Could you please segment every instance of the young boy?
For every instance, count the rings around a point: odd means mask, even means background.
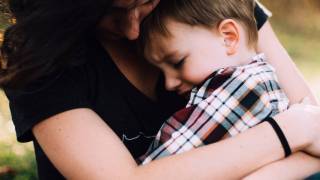
[[[254,0],[162,0],[155,11],[143,24],[140,42],[143,53],[147,60],[162,70],[166,79],[166,86],[168,90],[176,91],[181,95],[186,95],[191,93],[189,101],[185,108],[177,112],[164,123],[155,140],[145,155],[141,159],[144,164],[156,159],[173,154],[181,153],[200,146],[218,141],[224,138],[234,136],[258,124],[268,118],[287,109],[289,104],[288,99],[280,88],[276,77],[274,68],[267,63],[264,55],[256,53],[256,47],[258,36],[253,10],[255,4]]]

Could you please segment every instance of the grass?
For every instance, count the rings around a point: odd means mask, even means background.
[[[37,179],[36,164],[34,159],[34,155],[33,148],[30,146],[22,146],[17,144],[12,141],[12,143],[1,143],[0,146],[0,167],[7,167],[12,171],[9,173],[5,173],[4,175],[0,176],[0,179],[27,180],[30,180]]]
[[[0,179],[27,180],[37,179],[36,165],[35,160],[33,147],[31,143],[24,143],[26,144],[17,143],[13,125],[10,119],[11,119],[8,106],[8,102],[4,95],[5,94],[0,90],[0,128],[1,130],[0,135]],[[6,173],[1,173],[7,169],[11,170]]]

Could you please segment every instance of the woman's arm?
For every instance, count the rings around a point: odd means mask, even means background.
[[[213,144],[195,149],[185,153],[171,156],[155,161],[143,166],[138,166],[128,151],[120,140],[108,126],[103,122],[97,114],[88,109],[76,109],[56,115],[37,124],[33,129],[34,134],[43,149],[49,158],[61,173],[68,179],[140,179],[234,179],[242,177],[259,168],[283,157],[283,149],[276,135],[269,124],[263,123],[235,137]],[[320,147],[315,145],[320,144],[314,140],[320,129],[319,121],[320,117],[320,109],[315,107],[294,106],[294,107],[285,112],[278,115],[275,118],[286,135],[291,146],[294,152],[304,148],[315,155],[320,155]],[[310,116],[302,115],[302,112],[305,112]],[[310,141],[315,142],[310,146]],[[301,126],[306,122],[307,126]],[[302,132],[299,135],[295,132]]]
[[[266,22],[259,31],[258,51],[266,54],[270,63],[276,70],[277,75],[279,79],[280,84],[284,90],[289,99],[291,104],[300,103],[304,97],[309,97],[313,105],[317,105],[320,104],[308,86],[302,75],[290,57],[287,52],[279,41],[272,28],[269,22]]]
[[[298,152],[285,159],[277,161],[263,167],[252,173],[244,179],[247,180],[251,180],[258,179],[256,180],[265,179],[304,179],[315,173],[320,172],[320,159],[309,155],[305,153],[301,152]],[[304,104],[305,103],[309,103],[309,100],[305,100]]]
[[[296,103],[301,101],[304,97],[309,97],[310,101],[309,103],[316,105],[319,105],[317,99],[313,94],[299,71],[286,51],[281,44],[273,31],[271,26],[269,22],[266,22],[259,32],[258,50],[265,53],[269,59],[270,63],[276,68],[278,77],[281,85],[284,90],[289,98],[291,103]],[[293,154],[290,158],[271,164],[254,173],[250,177],[250,179],[264,176],[269,175],[269,179],[272,176],[284,176],[288,175],[287,179],[288,178],[293,177],[301,177],[301,175],[307,176],[312,174],[315,171],[320,171],[319,167],[320,159],[312,157],[306,154],[298,153],[297,155]],[[287,171],[278,171],[277,169],[281,170],[285,169]],[[276,172],[283,172],[281,174],[277,174]],[[299,167],[299,171],[295,170]],[[291,172],[289,173],[283,173],[284,172]]]
[[[275,162],[260,169],[246,177],[245,180],[260,180],[279,179],[283,180],[290,179],[304,179],[320,171],[320,160],[316,158],[310,156],[306,154],[301,152],[298,152],[293,155],[283,160]]]

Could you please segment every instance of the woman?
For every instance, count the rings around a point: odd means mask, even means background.
[[[3,56],[6,61],[2,61],[1,82],[9,99],[13,120],[15,124],[18,140],[22,142],[34,141],[40,179],[79,179],[173,179],[177,173],[181,179],[240,178],[267,164],[283,158],[283,150],[271,126],[264,123],[234,138],[188,152],[184,154],[165,158],[145,166],[138,166],[134,159],[143,154],[165,118],[183,105],[185,100],[170,92],[163,91],[163,78],[159,78],[159,72],[137,55],[133,40],[139,36],[139,25],[143,18],[153,10],[159,1],[131,0],[118,0],[113,2],[104,0],[95,0],[59,1],[55,0],[27,1],[11,0],[11,8],[17,18],[17,24],[7,30],[2,50]],[[303,150],[316,156],[320,155],[320,144],[317,133],[320,129],[319,120],[320,112],[319,108],[311,106],[296,105],[275,118],[287,137],[293,152]],[[293,81],[304,83],[301,77],[296,74],[296,70],[266,21],[267,17],[258,7],[256,13],[261,26],[260,37],[262,43],[258,46],[273,59],[283,59],[283,62],[270,62],[277,68],[286,66],[286,69],[278,74],[282,82],[289,74]],[[287,93],[293,103],[309,95],[309,89],[304,85]],[[307,163],[318,161],[300,152],[297,158],[289,158],[283,161],[292,164],[298,160]],[[233,150],[246,157],[242,159],[231,157]],[[311,172],[309,167],[303,172]]]

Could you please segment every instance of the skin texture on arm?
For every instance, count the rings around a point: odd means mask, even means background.
[[[68,179],[150,179],[234,179],[243,177],[253,171],[265,165],[282,158],[283,152],[281,145],[276,135],[269,124],[263,123],[235,137],[213,144],[195,149],[186,153],[167,157],[150,163],[144,166],[138,166],[128,151],[117,136],[114,133],[92,110],[86,109],[75,109],[58,114],[45,120],[38,124],[33,128],[33,132],[39,143],[49,158],[61,173]],[[319,113],[314,113],[315,117],[308,119],[309,127],[300,126],[302,122],[299,116],[303,109],[300,110],[288,111],[277,116],[276,119],[286,135],[294,152],[306,147],[310,147],[310,143],[314,138],[310,136],[310,132],[318,132],[320,128],[317,124],[316,117],[319,118]],[[296,131],[305,132],[300,135],[295,134]],[[296,117],[294,121],[287,121],[285,120]]]
[[[307,104],[319,105],[318,101],[306,83],[301,74],[275,35],[269,22],[266,22],[259,32],[259,41],[258,48],[260,52],[265,52],[270,62],[276,69],[277,74],[281,85],[284,90],[289,98],[291,103],[297,103],[306,97],[308,97],[308,101]],[[320,159],[311,156],[300,152],[290,156],[289,158],[271,164],[251,174],[247,179],[260,179],[267,178],[269,179],[275,177],[279,179],[305,178],[314,173],[320,171]]]
[[[300,103],[305,97],[309,97],[311,101],[311,104],[315,105],[319,105],[318,101],[307,84],[302,75],[290,57],[287,52],[279,41],[272,28],[269,22],[266,22],[263,26],[259,31],[258,51],[266,54],[269,62],[276,70],[277,75],[279,79],[280,84],[289,98],[291,104]]]
[[[245,180],[260,180],[279,179],[283,180],[290,179],[303,179],[307,177],[320,171],[320,162],[317,158],[311,157],[311,156],[301,152],[298,152],[293,155],[283,160],[275,162],[260,169],[246,177]]]

